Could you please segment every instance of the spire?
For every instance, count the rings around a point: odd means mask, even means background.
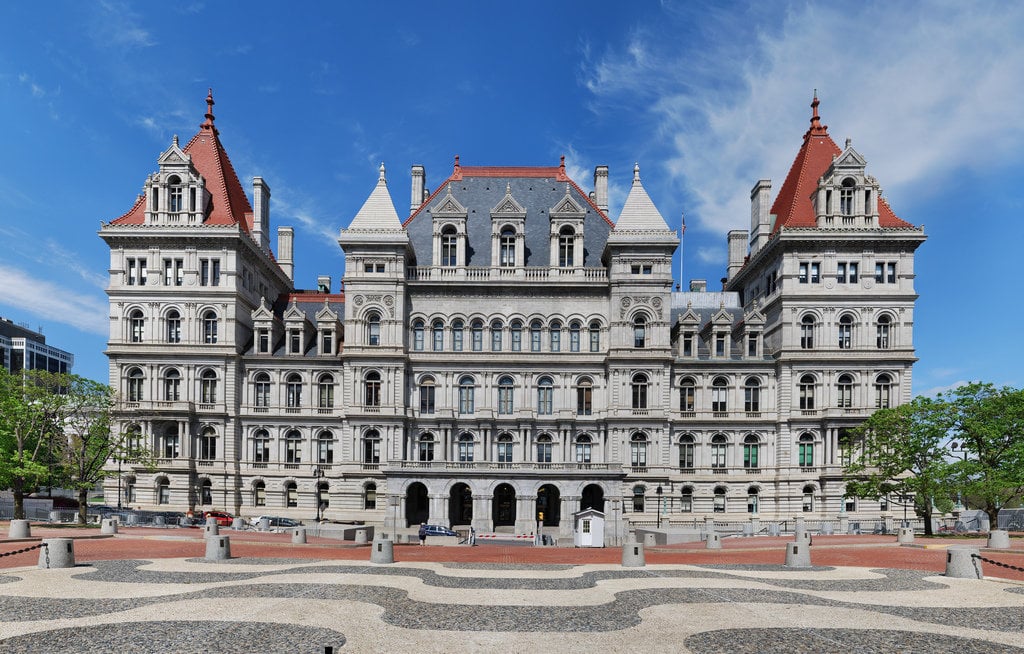
[[[565,156],[561,154],[560,158],[559,171],[560,176],[564,178],[566,169],[565,162]]]
[[[346,231],[351,230],[401,230],[401,224],[388,191],[385,173],[385,167],[382,161],[379,170],[379,176],[377,184],[363,205],[359,210]]]
[[[212,88],[209,88],[206,100],[207,106],[207,111],[204,122],[199,126],[205,130],[210,130],[217,134],[218,134],[217,130],[214,125],[215,117],[213,113],[213,107],[215,103],[212,94]]]
[[[662,233],[672,233],[672,238],[676,238],[668,226],[641,183],[639,173],[639,165],[635,164],[632,184],[615,227],[615,231],[620,233],[627,230],[632,230]]]
[[[382,182],[386,184],[385,169],[384,163],[382,161],[379,168],[379,177],[378,184],[382,183]]]
[[[805,135],[805,138],[812,135],[827,136],[827,125],[821,125],[818,109],[820,103],[815,88],[812,102],[810,106],[812,107],[812,116],[810,119],[810,127]]]
[[[633,180],[634,185],[640,182],[640,177],[639,172],[640,170],[638,162],[635,162],[633,173],[634,173]]]

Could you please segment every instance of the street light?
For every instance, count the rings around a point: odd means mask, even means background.
[[[657,524],[657,528],[660,529],[661,525],[662,505],[663,487],[660,485],[656,487],[656,494],[658,497],[658,507]]]
[[[392,543],[397,542],[398,517],[400,502],[400,496],[396,495],[388,495],[388,504],[393,507],[394,511],[393,532]]]
[[[618,514],[620,503],[620,499],[612,499],[611,501],[613,513],[614,545],[619,545],[619,531]]]
[[[117,458],[118,468],[118,486],[117,509],[120,511],[122,508],[122,461],[120,457]]]
[[[321,517],[322,504],[321,497],[321,488],[319,480],[325,476],[324,471],[318,466],[314,466],[313,474],[315,486],[316,516],[315,521],[319,524]]]

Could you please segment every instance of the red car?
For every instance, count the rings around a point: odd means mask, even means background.
[[[231,514],[221,511],[207,511],[203,514],[205,518],[215,518],[218,525],[230,527],[233,523],[234,518]]]

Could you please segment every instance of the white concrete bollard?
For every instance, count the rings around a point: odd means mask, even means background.
[[[293,528],[291,542],[294,544],[306,544],[307,540],[306,535],[306,529],[303,527],[296,527],[298,528]]]
[[[827,536],[833,535],[834,531],[833,527],[831,523],[822,523],[820,530],[820,535],[829,535]]]
[[[15,519],[10,522],[8,537],[12,539],[29,538],[31,537],[31,529],[29,520]]]
[[[777,537],[780,536],[781,532],[779,524],[774,522],[769,524],[768,531],[769,536]]]
[[[650,547],[657,546],[657,534],[648,532],[644,534],[644,545]]]
[[[108,518],[104,518],[101,523],[101,534],[118,534],[118,527],[116,521]]]
[[[623,546],[622,555],[622,567],[645,567],[644,544],[634,542],[632,543],[627,543]]]
[[[68,568],[75,567],[75,561],[73,540],[66,538],[58,538],[54,539],[44,539],[42,542],[43,547],[40,548],[38,567],[44,569]]]
[[[978,579],[982,579],[983,575],[981,563],[980,559],[975,558],[980,554],[978,548],[968,547],[951,547],[947,549],[947,556],[945,576],[955,578]]]
[[[270,527],[270,523],[269,519],[264,517],[258,521],[258,530],[262,532],[263,531],[268,531]]]
[[[218,537],[219,533],[219,527],[214,520],[212,524],[208,522],[204,527],[204,538]]]
[[[1010,549],[1011,545],[1009,533],[1007,530],[997,530],[999,529],[990,531],[988,539],[987,547],[993,549]]]
[[[706,544],[706,549],[722,549],[722,544],[720,535],[716,532],[712,532],[707,535]]]
[[[370,559],[371,563],[386,564],[394,563],[393,542],[387,539],[381,538],[375,538],[372,543],[371,550],[371,555]]]
[[[241,517],[235,517],[233,519],[231,528],[234,530],[244,530],[246,525],[245,519]]]
[[[795,542],[804,544],[809,547],[812,543],[812,536],[809,532],[801,530],[795,534],[794,541]]]
[[[164,516],[155,516],[154,519],[154,525],[157,526],[164,526],[166,525],[166,521]]]
[[[907,527],[900,527],[897,536],[897,542],[900,544],[914,544],[914,532],[913,528]]]
[[[811,567],[809,544],[798,541],[787,544],[786,548],[785,566],[796,568],[807,568]]]
[[[357,529],[355,532],[355,538],[354,542],[358,544],[366,544],[368,541],[367,530],[363,529]]]
[[[209,561],[225,560],[231,558],[230,549],[230,538],[226,536],[221,536],[217,535],[206,539],[206,548],[205,559]]]
[[[214,517],[207,517],[205,520],[205,524],[208,525],[217,525],[217,519]]]

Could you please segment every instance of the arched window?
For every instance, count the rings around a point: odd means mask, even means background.
[[[202,320],[203,338],[205,344],[216,344],[218,341],[218,322],[216,313],[212,310],[208,310],[203,315]]]
[[[333,458],[334,440],[333,433],[329,430],[322,430],[317,437],[317,464],[333,464]]]
[[[649,379],[646,374],[640,373],[635,373],[631,379],[631,385],[632,407],[635,410],[643,410],[647,408],[648,404],[648,393]]]
[[[521,351],[522,347],[522,336],[523,326],[522,321],[514,320],[510,326],[511,350],[515,352]]]
[[[806,315],[801,319],[800,330],[800,345],[801,349],[814,349],[815,318],[811,315]]]
[[[759,488],[751,486],[753,487],[748,488],[747,499],[747,509],[748,513],[755,514],[759,512]]]
[[[366,484],[364,488],[364,510],[376,510],[377,488],[376,484],[371,482]]]
[[[157,503],[162,505],[169,504],[170,500],[170,488],[168,479],[165,477],[160,477],[157,481],[156,496],[157,494]]]
[[[303,384],[301,376],[297,373],[293,373],[286,378],[286,406],[290,408],[297,408],[302,406],[302,388]]]
[[[463,415],[473,414],[475,411],[475,386],[473,378],[469,375],[462,377],[459,381],[459,386],[458,390],[459,398],[459,413]]]
[[[165,325],[166,323],[166,343],[180,343],[181,339],[181,320],[179,312],[173,309],[166,314]]]
[[[367,325],[367,344],[371,346],[376,346],[380,345],[381,329],[381,318],[379,314],[375,312],[373,312],[367,315],[366,323]]]
[[[378,430],[368,430],[363,437],[363,463],[370,464],[380,464],[380,451],[381,439]]]
[[[587,464],[591,463],[592,449],[592,440],[590,436],[585,434],[577,436],[575,446],[576,462]]]
[[[418,319],[413,322],[413,349],[416,351],[422,351],[424,348],[424,338],[425,324],[423,320]]]
[[[285,502],[287,507],[292,508],[297,507],[298,503],[298,494],[296,482],[290,481],[285,484]]]
[[[550,352],[559,352],[561,349],[561,340],[562,324],[558,321],[553,321],[550,325],[549,330]]]
[[[511,464],[513,461],[513,453],[514,445],[512,435],[507,433],[503,433],[499,435],[497,443],[497,459],[499,466]]]
[[[798,465],[801,467],[814,467],[814,435],[809,432],[805,432],[799,437],[798,446]]]
[[[265,408],[270,405],[270,379],[269,374],[262,372],[255,375],[254,380],[254,404],[256,407]]]
[[[141,428],[138,424],[128,425],[126,432],[126,436],[125,443],[127,447],[127,456],[132,458],[141,456],[143,454],[144,446]]]
[[[759,468],[759,454],[761,446],[759,437],[754,434],[749,434],[744,438],[743,445],[743,462],[744,468],[751,469],[755,469]]]
[[[853,389],[854,381],[851,375],[847,374],[841,374],[837,381],[837,407],[842,408],[849,408],[853,406]]]
[[[516,244],[516,231],[511,227],[507,226],[501,229],[499,248],[499,266],[504,267],[512,267],[516,265],[516,258],[515,254]]]
[[[553,414],[553,380],[549,377],[545,376],[538,379],[537,394],[537,411],[539,415],[549,415]]]
[[[876,408],[888,408],[892,406],[891,400],[892,382],[890,375],[883,373],[876,378],[875,385],[875,404]]]
[[[140,343],[144,341],[145,333],[145,320],[144,315],[141,310],[135,308],[129,315],[129,338],[132,343]]]
[[[498,381],[498,413],[502,415],[511,415],[514,410],[514,381],[512,377],[508,376],[501,376]]]
[[[630,440],[631,460],[631,465],[635,468],[645,468],[647,465],[647,447],[648,443],[646,433],[638,432],[632,435]]]
[[[854,318],[849,314],[845,314],[839,319],[838,332],[838,347],[841,349],[851,349],[853,340],[853,332]]]
[[[719,486],[714,489],[713,508],[713,513],[725,513],[727,508],[726,501],[726,488]]]
[[[544,464],[550,464],[552,460],[552,437],[548,434],[542,434],[538,436],[536,444],[537,456],[537,463]]]
[[[270,461],[270,438],[267,430],[259,429],[253,435],[253,463],[265,463]]]
[[[418,443],[418,459],[422,462],[429,462],[434,460],[434,436],[430,433],[425,433],[420,436]]]
[[[171,213],[177,213],[183,211],[183,191],[181,179],[176,175],[172,175],[167,179],[168,187],[168,211]]]
[[[364,406],[369,407],[377,407],[381,406],[381,376],[379,372],[375,371],[369,371],[364,378]]]
[[[713,412],[728,412],[728,380],[723,377],[716,377],[712,383],[712,408]]]
[[[432,351],[443,351],[444,347],[444,326],[442,320],[435,320],[432,324],[431,330],[432,340]]]
[[[633,319],[634,344],[634,348],[644,348],[646,345],[646,317],[640,313]]]
[[[474,446],[473,435],[467,432],[463,432],[458,438],[457,446],[458,448],[457,457],[459,462],[464,463],[469,463],[474,461]]]
[[[457,231],[454,226],[449,225],[442,228],[441,241],[441,266],[454,266],[458,265],[458,240]]]
[[[217,375],[215,371],[211,369],[206,369],[201,373],[200,380],[200,402],[204,404],[213,404],[217,402]]]
[[[574,246],[575,236],[573,228],[569,226],[563,226],[559,233],[558,246],[559,250],[558,263],[559,267],[572,267],[575,265],[574,258]]]
[[[569,324],[570,346],[570,352],[579,352],[581,345],[581,338],[582,324],[578,321],[573,321]]]
[[[503,323],[499,320],[493,320],[490,326],[491,336],[491,350],[494,352],[500,352],[502,349],[502,343]]]
[[[462,320],[455,320],[452,324],[452,349],[455,351],[463,351],[464,323]]]
[[[127,375],[127,397],[129,402],[139,402],[144,400],[144,385],[145,381],[143,371],[138,368],[131,368]]]
[[[212,482],[208,478],[201,481],[199,493],[198,502],[200,506],[207,506],[212,504]]]
[[[851,178],[847,178],[843,180],[840,190],[840,214],[844,216],[852,216],[854,213],[854,193],[855,181]]]
[[[800,377],[799,384],[799,405],[801,410],[815,410],[815,380],[814,375],[806,374]]]
[[[198,458],[201,460],[215,460],[217,457],[217,434],[215,428],[207,426],[203,429],[199,437],[199,454]]]
[[[695,440],[693,436],[689,434],[683,434],[679,440],[679,466],[681,470],[688,471],[693,471],[695,464]]]
[[[593,403],[593,383],[590,378],[584,377],[578,381],[576,389],[577,402],[576,411],[577,415],[592,415]]]
[[[695,412],[695,393],[696,383],[693,378],[688,377],[681,379],[680,388],[680,411],[690,413]]]
[[[426,415],[434,414],[435,410],[435,379],[431,376],[425,376],[420,380],[419,391],[419,399],[420,413]]]
[[[600,352],[601,348],[600,341],[600,335],[601,327],[599,322],[594,321],[589,324],[589,346],[590,352]]]
[[[253,485],[253,506],[257,507],[266,506],[266,489],[265,482],[261,481],[256,481]]]
[[[642,513],[645,511],[645,487],[641,485],[637,485],[633,487],[632,495],[633,501],[633,512]]]
[[[814,488],[812,485],[808,485],[803,488],[802,511],[805,512],[814,512]]]
[[[880,316],[879,315],[876,326],[876,345],[877,349],[889,349],[891,345],[890,335],[891,319],[888,315],[884,314]]]
[[[680,496],[680,512],[687,513],[691,513],[693,510],[693,488],[689,486],[685,486],[681,489]]]
[[[318,408],[333,408],[334,404],[334,377],[330,374],[322,374],[318,379],[317,385],[318,395]]]
[[[302,460],[302,438],[301,433],[297,430],[289,430],[285,436],[285,463],[290,464],[299,464]]]
[[[169,369],[164,374],[164,400],[169,401],[178,401],[180,398],[180,384],[181,374],[175,369]]]
[[[727,458],[728,440],[726,436],[722,434],[716,434],[711,441],[711,468],[725,468],[727,465]]]
[[[533,352],[541,352],[541,343],[542,325],[539,320],[536,320],[531,323],[530,328],[531,350]]]
[[[483,321],[478,319],[473,321],[471,326],[472,338],[472,351],[482,351],[483,347],[483,334],[484,330]]]
[[[744,387],[744,403],[746,412],[760,412],[760,383],[757,378],[751,377],[746,380]]]

